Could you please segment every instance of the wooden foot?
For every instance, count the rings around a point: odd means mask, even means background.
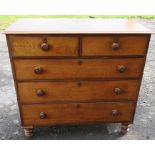
[[[121,132],[123,135],[126,134],[129,128],[129,125],[131,124],[127,123],[122,123],[121,126]]]
[[[32,137],[33,135],[33,126],[26,126],[28,127],[23,127],[24,131],[24,135],[27,137]]]

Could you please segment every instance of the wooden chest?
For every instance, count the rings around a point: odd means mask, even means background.
[[[46,125],[67,124],[98,123],[111,122],[115,123],[119,122],[122,123],[122,132],[126,132],[128,125],[133,122],[135,110],[139,92],[147,52],[151,31],[142,26],[130,20],[114,20],[92,19],[23,19],[16,22],[5,30],[16,89],[22,125],[26,136],[33,136],[33,126]]]

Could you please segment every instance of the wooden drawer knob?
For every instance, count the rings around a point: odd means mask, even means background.
[[[113,116],[117,116],[119,113],[120,112],[116,109],[113,109],[111,113]]]
[[[40,74],[44,71],[43,70],[40,66],[36,66],[34,69],[34,73],[36,74]]]
[[[38,97],[39,96],[44,96],[45,94],[45,93],[42,89],[38,89],[36,93]]]
[[[121,94],[122,90],[119,88],[115,88],[114,91],[116,95],[117,95]]]
[[[48,51],[49,50],[49,46],[48,43],[42,43],[41,45],[41,49],[44,51]]]
[[[126,69],[126,67],[122,65],[121,65],[117,67],[117,71],[120,73],[124,73]]]
[[[116,42],[112,43],[112,50],[118,50],[119,48],[119,43],[114,43]]]
[[[48,115],[44,112],[40,112],[40,119],[45,119],[47,116]]]

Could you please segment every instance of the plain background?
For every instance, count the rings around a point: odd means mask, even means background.
[[[0,15],[155,15],[155,0],[24,0],[0,0]],[[30,155],[34,154],[35,155],[55,155],[59,154],[63,155],[67,154],[68,155],[93,155],[91,154],[100,155],[109,154],[115,155],[120,154],[118,155],[125,154],[123,155],[134,154],[141,155],[146,154],[150,155],[155,153],[154,148],[154,141],[70,141],[13,141],[0,141],[0,154],[10,155],[15,154]]]
[[[33,15],[89,15],[139,15],[150,15],[155,14],[155,1],[153,0],[0,0],[0,14],[3,15]]]

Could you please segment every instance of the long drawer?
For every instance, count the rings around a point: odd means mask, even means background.
[[[25,80],[44,79],[62,79],[69,78],[67,79],[75,78],[73,79],[84,78],[139,78],[141,75],[144,63],[144,59],[142,58],[128,58],[126,59],[83,59],[79,60],[75,59],[22,59],[24,60],[19,59],[15,59],[14,61],[16,73],[16,79],[19,80]]]
[[[82,81],[76,82],[72,81],[60,82],[62,81],[56,82],[19,82],[18,85],[19,95],[21,104],[22,103],[38,103],[42,102],[67,101],[87,101],[106,100],[110,100],[112,101],[126,99],[132,100],[136,100],[138,90],[139,82],[138,80],[119,80],[117,81]]]
[[[60,124],[73,124],[84,123],[111,122],[115,122],[128,121],[128,122],[132,121],[134,111],[135,103],[131,102],[107,102],[109,103],[104,102],[98,103],[70,103],[48,104],[45,106],[44,104],[28,105],[24,105],[21,107],[23,119],[23,124],[26,125],[41,125]]]
[[[10,45],[12,56],[77,56],[78,54],[78,46],[79,42],[77,37],[75,37],[69,36],[71,37],[65,36],[54,36],[36,35],[9,35],[8,38]]]
[[[147,46],[148,38],[150,36],[146,35],[102,35],[98,36],[84,36],[82,39],[82,52],[83,56],[119,56],[124,55],[122,56],[129,55],[145,55]]]

